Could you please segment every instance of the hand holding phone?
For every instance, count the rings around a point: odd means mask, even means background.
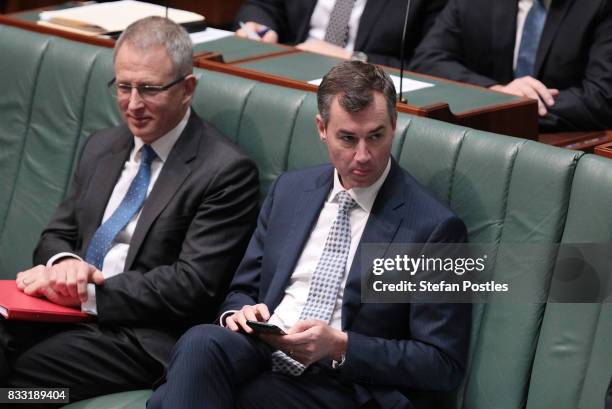
[[[285,331],[276,325],[270,323],[248,320],[247,321],[248,326],[252,328],[256,333],[270,334],[277,335],[287,335]]]

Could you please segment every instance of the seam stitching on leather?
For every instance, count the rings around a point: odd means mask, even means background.
[[[10,194],[10,197],[7,203],[7,209],[1,224],[0,225],[0,244],[2,243],[4,236],[4,230],[12,205],[18,181],[21,175],[25,149],[30,133],[34,101],[34,97],[38,84],[41,67],[45,58],[50,43],[53,39],[48,39],[46,41],[36,68],[34,83],[29,99],[30,103],[28,110],[25,130],[22,136],[23,140],[19,154],[19,162],[17,165],[17,172],[14,179]]]
[[[95,55],[93,62],[89,66],[85,83],[85,90],[82,97],[81,111],[79,116],[78,129],[76,133],[76,142],[73,146],[71,155],[72,159],[72,163],[71,170],[68,175],[66,180],[64,182],[64,192],[63,196],[65,197],[69,189],[72,176],[76,168],[80,143],[82,136],[84,117],[88,92],[91,81],[93,70],[98,61],[101,51],[98,51]]]
[[[450,208],[452,197],[453,185],[455,180],[456,170],[457,165],[460,153],[462,149],[464,143],[467,136],[467,130],[463,130],[462,135],[455,153],[452,158],[451,171],[448,190],[447,195],[447,202]]]
[[[307,98],[305,92],[301,97],[299,104],[294,114],[290,131],[288,143],[283,156],[283,172],[287,171],[290,151],[291,151],[291,147],[293,142],[294,136],[295,127],[297,123],[297,118],[306,98]]]
[[[255,87],[257,86],[258,82],[254,81],[253,81],[251,86],[248,90],[241,107],[239,116],[238,121],[238,126],[236,132],[236,144],[240,146],[239,140],[240,138],[240,132],[242,125],[245,109],[246,111],[246,106],[248,102]]]
[[[409,117],[408,123],[406,125],[401,135],[400,134],[401,139],[399,143],[398,152],[398,156],[396,159],[398,163],[399,163],[402,156],[403,148],[404,145],[406,140],[408,131],[413,122],[413,118]]]
[[[582,396],[587,373],[592,359],[593,350],[595,342],[595,337],[597,333],[600,326],[600,321],[602,309],[603,304],[601,302],[598,306],[597,319],[596,317],[594,328],[590,338],[591,341],[589,347],[588,354],[585,354],[585,357],[588,356],[588,360],[585,360],[585,365],[582,374],[581,378],[578,385],[579,389],[577,395],[576,406],[577,408]]]

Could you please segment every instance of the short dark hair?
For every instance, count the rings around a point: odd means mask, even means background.
[[[358,61],[345,61],[333,67],[323,78],[317,93],[318,110],[326,126],[329,120],[330,107],[334,97],[339,94],[339,102],[342,108],[348,112],[359,112],[366,108],[373,102],[373,91],[380,92],[385,98],[391,123],[395,123],[397,116],[396,106],[397,97],[395,88],[389,75],[379,66]]]

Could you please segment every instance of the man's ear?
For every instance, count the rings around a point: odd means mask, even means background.
[[[185,104],[189,104],[194,93],[197,85],[197,80],[195,76],[196,75],[191,74],[187,76],[183,82],[183,86],[184,88],[185,94],[182,101]]]
[[[316,124],[318,133],[321,140],[321,141],[326,142],[327,137],[326,130],[325,122],[324,121],[320,114],[317,114],[315,120],[316,118]]]

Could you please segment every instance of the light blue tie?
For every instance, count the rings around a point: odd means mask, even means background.
[[[149,145],[144,145],[141,149],[141,156],[139,169],[135,177],[132,181],[126,194],[114,213],[103,224],[98,227],[89,244],[86,255],[85,260],[100,270],[102,270],[104,259],[111,247],[114,240],[117,235],[129,222],[140,209],[145,201],[151,174],[151,163],[157,155]]]
[[[522,36],[517,60],[517,64],[514,76],[516,78],[527,76],[534,76],[534,69],[536,56],[542,32],[546,21],[547,11],[541,0],[534,0],[533,5],[528,13],[524,24]]]

